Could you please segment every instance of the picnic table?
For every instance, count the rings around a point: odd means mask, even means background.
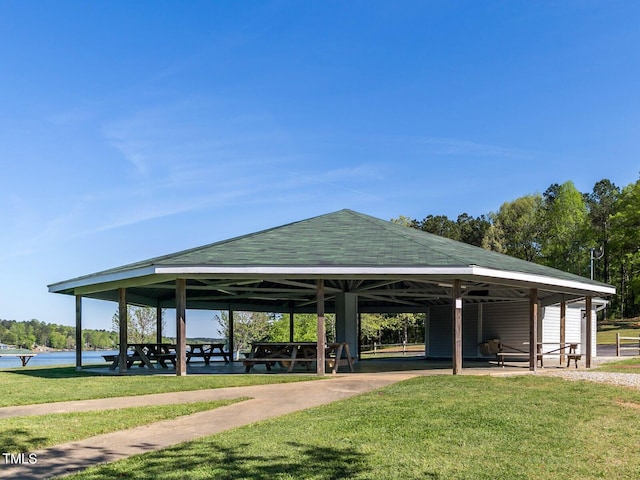
[[[575,342],[555,343],[545,343],[539,342],[537,345],[538,358],[540,362],[540,366],[544,367],[544,356],[559,356],[562,362],[563,357],[567,357],[567,367],[569,367],[572,359],[574,360],[576,369],[578,366],[578,362],[581,358],[581,354],[576,352],[580,344]],[[545,345],[553,347],[558,347],[544,352]]]
[[[209,365],[212,356],[222,356],[225,363],[229,363],[229,353],[224,351],[225,343],[191,343],[187,344],[188,350],[186,354],[188,364],[194,357],[199,358],[203,358],[205,365]]]
[[[578,366],[577,362],[581,359],[581,354],[577,353],[577,349],[580,344],[573,342],[567,342],[563,343],[557,342],[551,343],[537,342],[536,349],[536,358],[542,368],[544,365],[544,356],[559,356],[561,361],[565,357],[567,357],[567,367],[569,367],[571,360],[574,360],[576,369]],[[500,366],[505,367],[505,357],[512,357],[521,356],[528,357],[530,352],[516,347],[510,346],[500,342],[496,354]],[[525,342],[522,344],[528,346],[530,342]],[[545,352],[545,345],[550,349]]]
[[[23,367],[26,366],[30,359],[37,355],[38,354],[30,353],[2,353],[4,354],[0,354],[0,357],[16,357],[20,359]]]
[[[253,342],[251,351],[243,361],[246,373],[250,372],[251,368],[257,364],[264,364],[269,372],[272,366],[279,364],[289,372],[293,371],[296,363],[305,365],[308,371],[311,363],[317,362],[317,344],[312,342]],[[325,346],[325,362],[334,375],[338,370],[339,366],[348,366],[353,372],[353,363],[348,343],[330,343]]]
[[[175,367],[176,361],[175,344],[161,343],[133,343],[127,345],[128,349],[133,351],[127,354],[127,369],[139,362],[139,367],[146,367],[150,369],[155,369],[154,361],[163,368],[168,369],[167,362],[169,362]],[[104,360],[111,363],[109,369],[114,370],[119,366],[119,355],[114,355],[103,355]]]

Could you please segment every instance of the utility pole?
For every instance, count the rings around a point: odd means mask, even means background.
[[[597,249],[595,248],[591,248],[590,251],[590,277],[592,281],[594,278],[594,260],[598,260],[602,258],[604,255],[604,250],[602,246]],[[598,253],[596,255],[596,249]]]

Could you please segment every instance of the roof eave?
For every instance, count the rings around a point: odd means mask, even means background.
[[[218,276],[254,278],[281,277],[327,278],[332,277],[369,278],[387,277],[391,275],[401,278],[422,277],[469,280],[484,280],[531,288],[556,289],[605,295],[615,294],[615,287],[588,281],[572,280],[520,272],[493,269],[474,265],[468,266],[390,266],[386,267],[368,266],[213,266],[209,265],[189,266],[152,265],[134,269],[82,277],[49,285],[49,291],[53,293],[82,294],[132,286],[149,285],[173,278],[183,277]]]

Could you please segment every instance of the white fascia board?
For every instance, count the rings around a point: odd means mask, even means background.
[[[318,276],[387,276],[391,275],[406,276],[444,276],[456,278],[485,277],[518,282],[528,284],[545,285],[576,290],[596,292],[602,294],[615,294],[615,288],[610,286],[598,285],[571,280],[560,279],[555,277],[492,269],[478,266],[458,267],[284,267],[272,266],[220,267],[214,266],[176,267],[161,267],[157,268],[156,273],[170,275],[207,275],[272,275],[295,276],[305,275]]]
[[[554,277],[499,270],[472,265],[468,267],[273,267],[269,266],[257,267],[158,267],[156,273],[170,275],[272,275],[295,276],[305,275],[320,276],[387,276],[391,275],[406,276],[445,276],[455,278],[483,277],[540,285],[547,285],[575,290],[585,290],[599,293],[605,295],[611,295],[615,293],[615,288],[603,285],[597,285],[571,280],[566,280]]]
[[[319,267],[286,267],[270,266],[222,267],[196,266],[194,267],[158,267],[155,273],[169,275],[223,275],[263,275],[296,276],[304,275],[319,276],[382,276],[397,275],[401,276],[430,275],[465,276],[473,274],[473,269],[469,267]]]
[[[394,275],[399,277],[422,276],[445,276],[450,278],[469,279],[476,277],[491,278],[527,284],[550,286],[583,291],[589,291],[607,295],[615,293],[615,288],[546,276],[499,270],[476,266],[442,267],[324,267],[320,266],[304,267],[260,266],[165,266],[157,265],[113,273],[99,274],[49,285],[49,291],[54,293],[76,288],[121,281],[152,275],[175,276],[206,275],[223,276],[227,275],[240,276],[302,276],[323,277],[330,276],[373,277]]]
[[[473,275],[478,276],[510,280],[527,283],[533,283],[577,290],[584,290],[606,294],[615,294],[615,288],[603,285],[598,285],[571,280],[560,279],[555,277],[536,275],[518,272],[495,270],[482,267],[473,267]]]
[[[71,289],[105,283],[121,281],[130,279],[140,277],[156,274],[157,270],[155,266],[150,266],[137,269],[99,275],[94,275],[70,280],[52,284],[48,286],[49,292],[54,293],[60,292]]]

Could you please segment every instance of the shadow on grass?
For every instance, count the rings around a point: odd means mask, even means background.
[[[12,428],[10,429],[2,429],[0,432],[0,452],[21,453],[29,452],[48,439],[44,437],[34,437],[32,432],[18,428]]]
[[[209,450],[196,452],[189,448],[172,448],[138,458],[133,462],[109,464],[84,473],[81,479],[102,480],[117,478],[146,479],[171,478],[214,478],[218,480],[244,479],[263,480],[272,480],[276,478],[289,478],[293,479],[306,478],[337,479],[352,478],[372,471],[366,454],[349,447],[337,447],[333,448],[305,445],[293,441],[286,444],[289,450],[280,454],[254,454],[246,452],[252,448],[247,444],[227,446],[212,442]],[[94,463],[101,460],[94,458]]]
[[[6,374],[14,374],[48,379],[67,378],[90,377],[103,376],[108,375],[92,371],[76,371],[75,367],[71,366],[66,366],[64,367],[25,367],[17,369],[8,369],[0,371]]]

